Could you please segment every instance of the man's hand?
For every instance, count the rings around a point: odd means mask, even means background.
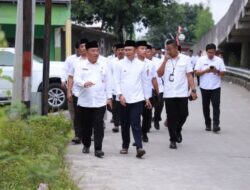
[[[61,88],[65,90],[67,87],[67,83],[65,82],[61,82]]]
[[[119,100],[122,106],[126,107],[126,101],[124,96],[122,95],[120,95],[119,98]]]
[[[196,100],[198,97],[196,92],[191,92],[191,94],[192,100]]]
[[[112,110],[113,105],[112,104],[112,99],[108,99],[107,102],[107,106]]]
[[[152,104],[151,103],[147,98],[145,101],[145,107],[148,109],[152,109]]]
[[[171,58],[169,54],[167,53],[165,53],[164,60],[164,62],[166,62]]]
[[[73,100],[73,96],[71,91],[68,91],[67,94],[67,99],[69,103],[70,101],[70,104]]]
[[[90,81],[88,81],[84,83],[84,87],[87,88],[92,87],[90,86],[96,85]]]

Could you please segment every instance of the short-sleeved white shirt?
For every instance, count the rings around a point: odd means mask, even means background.
[[[207,55],[205,56],[203,56],[198,59],[196,65],[195,70],[199,71],[203,71],[207,69],[211,66],[213,66],[218,70],[222,72],[224,72],[226,71],[225,67],[224,62],[221,58],[216,56],[212,59],[209,59]],[[213,90],[221,87],[221,76],[218,75],[211,72],[212,73],[206,73],[201,76],[200,77],[200,88],[208,90]]]
[[[80,66],[77,66],[83,64],[84,60],[85,62],[86,60],[87,59],[81,56],[79,58],[78,56],[78,60],[77,58],[74,63],[69,66],[68,76],[72,76],[73,78],[75,71],[75,69]],[[81,89],[77,84],[76,86],[76,84],[73,80],[72,92],[74,96],[78,97]]]
[[[71,56],[67,57],[64,63],[62,76],[61,77],[61,82],[66,82],[68,79],[69,74],[69,70],[73,67],[74,64],[78,59],[79,58],[76,54],[72,54],[74,55],[69,55]]]
[[[188,97],[189,95],[188,83],[187,74],[193,71],[191,63],[190,57],[187,56],[179,53],[179,55],[174,59],[169,59],[166,64],[165,69],[164,76],[164,98],[169,98],[184,97]],[[171,78],[173,78],[173,81],[170,81],[170,76],[170,75],[174,75]]]

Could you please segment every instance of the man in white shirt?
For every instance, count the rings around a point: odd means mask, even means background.
[[[75,136],[74,141],[76,144],[80,144],[81,142],[80,134],[79,121],[80,120],[78,110],[77,104],[78,98],[80,91],[80,87],[76,85],[73,80],[74,74],[78,64],[82,64],[82,62],[86,60],[86,48],[85,46],[88,41],[87,39],[81,39],[79,43],[79,49],[80,55],[77,60],[74,61],[73,64],[70,64],[68,69],[68,73],[67,92],[67,98],[69,103],[73,103],[74,113],[74,122]]]
[[[159,92],[158,96],[157,94],[154,90],[153,98],[154,106],[154,125],[155,129],[159,130],[160,128],[160,124],[158,123],[162,120],[161,115],[163,108],[164,104],[163,97],[163,79],[157,75],[156,77],[158,85]],[[146,58],[152,61],[155,66],[156,72],[161,65],[163,61],[160,61],[162,60],[153,56],[152,47],[153,46],[149,45],[147,47]]]
[[[82,152],[85,153],[89,153],[89,149],[91,145],[91,136],[94,128],[94,142],[95,156],[100,158],[104,156],[104,152],[102,150],[102,143],[104,135],[104,129],[103,125],[104,121],[104,116],[106,109],[106,103],[112,108],[112,94],[110,81],[111,79],[111,75],[109,72],[106,62],[102,62],[98,59],[99,55],[99,51],[98,44],[95,40],[90,42],[86,43],[87,56],[87,60],[81,64],[80,63],[75,71],[74,77],[74,81],[77,85],[81,87],[78,99],[78,108],[80,116],[80,122],[79,122],[82,133],[82,141],[84,146]]]
[[[117,97],[121,105],[120,107],[122,142],[123,140],[121,154],[127,154],[128,152],[130,141],[130,126],[132,127],[132,131],[137,149],[136,157],[140,158],[146,153],[144,149],[142,144],[141,133],[140,118],[142,114],[143,108],[144,105],[150,108],[151,106],[149,99],[150,95],[148,91],[148,79],[147,75],[148,71],[147,64],[137,59],[135,56],[136,53],[135,42],[131,40],[127,40],[124,46],[125,54],[125,58],[121,60],[116,64],[115,71],[115,86]]]
[[[147,42],[145,41],[139,41],[137,42],[136,43],[136,52],[137,58],[147,64],[148,70],[147,74],[148,80],[148,90],[150,94],[149,99],[152,106],[153,106],[153,100],[152,96],[153,94],[153,90],[151,89],[155,89],[156,93],[159,94],[159,92],[157,80],[157,74],[156,69],[154,64],[151,60],[147,59],[146,60]],[[143,109],[142,120],[142,140],[147,143],[149,140],[147,134],[149,131],[151,127],[152,115],[152,108],[147,108],[145,105]]]
[[[77,41],[75,45],[75,51],[76,53],[68,57],[67,58],[64,63],[62,76],[61,77],[61,84],[62,88],[68,91],[68,76],[70,68],[76,63],[79,57],[82,53],[83,50],[81,46],[79,41]],[[78,133],[77,125],[75,121],[75,111],[73,103],[73,101],[68,101],[68,108],[70,115],[71,121],[72,119],[73,127],[75,132],[75,136],[72,140],[72,142],[76,144],[80,144],[81,142]]]
[[[114,128],[111,130],[115,133],[119,132],[120,120],[120,111],[119,107],[120,105],[119,101],[116,100],[115,83],[114,74],[114,70],[116,66],[116,63],[117,65],[120,59],[121,61],[124,57],[124,44],[122,43],[118,43],[120,44],[115,44],[114,47],[115,55],[113,59],[107,64],[109,64],[109,68],[112,75],[112,89],[113,93],[112,104],[112,108],[111,113],[112,111],[112,117],[114,125]]]
[[[164,95],[166,109],[168,120],[168,127],[170,138],[170,144],[169,148],[173,149],[177,148],[176,142],[181,144],[182,140],[182,136],[181,131],[184,124],[188,115],[188,99],[189,95],[194,101],[197,97],[194,81],[192,75],[193,70],[190,61],[189,57],[178,52],[178,48],[177,44],[175,40],[168,40],[166,44],[167,53],[164,60],[162,64],[158,70],[159,77],[164,77]],[[191,94],[190,96],[189,87],[191,90]]]
[[[205,118],[206,131],[211,131],[211,127],[210,108],[210,102],[212,103],[213,111],[213,132],[217,132],[221,130],[219,126],[220,122],[220,105],[221,83],[221,77],[223,77],[226,70],[225,68],[224,61],[220,58],[216,56],[215,55],[216,51],[216,47],[215,44],[207,44],[206,49],[207,55],[205,56],[200,57],[197,62],[195,69],[195,74],[200,77],[200,87],[202,95],[202,101],[204,118]]]

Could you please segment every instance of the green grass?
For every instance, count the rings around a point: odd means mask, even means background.
[[[70,123],[63,115],[55,115],[46,117],[38,116],[33,116],[25,120],[18,118],[9,118],[9,112],[2,108],[0,111],[0,190],[36,190],[41,182],[48,184],[50,190],[78,190],[78,189],[68,174],[67,166],[64,157],[65,149],[69,140],[69,135],[71,130]]]

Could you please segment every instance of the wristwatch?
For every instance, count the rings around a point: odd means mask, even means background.
[[[196,89],[192,89],[191,92],[196,93]]]

